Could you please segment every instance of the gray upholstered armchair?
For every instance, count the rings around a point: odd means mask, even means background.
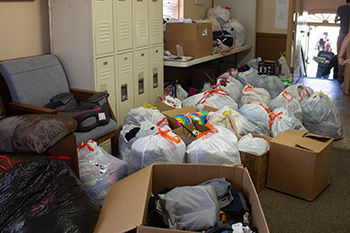
[[[17,59],[6,60],[0,62],[0,83],[1,93],[7,114],[14,115],[32,113],[45,114],[43,113],[56,114],[57,110],[44,107],[49,101],[53,97],[59,94],[68,92],[73,93],[76,101],[87,101],[89,97],[96,93],[95,91],[75,89],[70,88],[63,66],[55,55],[51,54],[43,55]],[[117,153],[117,121],[110,107],[110,120],[108,124],[97,127],[87,132],[74,132],[78,146],[83,142],[90,140],[95,140],[98,144],[111,138],[112,152],[115,156]]]

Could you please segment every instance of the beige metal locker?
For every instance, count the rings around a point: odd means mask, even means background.
[[[133,10],[134,28],[133,26],[135,43],[134,46],[137,48],[148,46],[149,42],[149,34],[148,5],[148,0],[133,0]]]
[[[115,84],[115,72],[114,65],[115,67],[114,55],[106,57],[96,59],[96,83],[97,91],[108,91],[109,95],[109,96],[108,100],[112,109],[115,114],[116,110],[116,105]]]
[[[134,86],[133,77],[133,52],[128,52],[126,53],[122,53],[117,56],[117,70],[116,89],[117,109],[116,114],[119,125],[123,125],[123,120],[126,115],[134,106],[134,89],[133,84]]]
[[[150,103],[153,104],[158,96],[164,96],[164,74],[163,69],[164,71],[163,62],[163,44],[161,44],[161,45],[153,47],[150,48],[150,54],[149,65],[151,77],[150,84],[149,89],[150,87]]]
[[[143,49],[141,50],[135,51],[134,56],[134,84],[135,102],[134,100],[135,105],[133,106],[138,107],[143,106],[144,102],[149,103],[150,93],[149,84],[150,86],[149,64],[149,50],[147,49]]]
[[[93,5],[94,24],[93,22],[94,30],[95,54],[100,55],[115,51],[114,50],[114,45],[113,22],[113,3],[112,5],[113,0],[104,0],[102,1],[92,1]]]
[[[149,32],[150,44],[151,46],[157,44],[163,43],[163,1],[159,0],[150,0],[149,3]]]
[[[115,15],[116,35],[115,35],[117,46],[117,51],[122,51],[126,50],[134,48],[133,47],[133,32],[132,28],[133,24],[132,19],[133,18],[132,11],[133,0],[115,0],[115,7],[116,17]]]

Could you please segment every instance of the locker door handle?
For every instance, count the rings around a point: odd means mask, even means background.
[[[121,86],[121,102],[126,101],[128,98],[127,88],[127,84],[125,84]]]

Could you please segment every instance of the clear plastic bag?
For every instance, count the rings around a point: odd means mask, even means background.
[[[230,165],[237,165],[241,164],[241,160],[237,146],[237,137],[229,130],[223,127],[217,126],[208,131],[203,133],[197,137],[198,139],[194,140],[187,148],[186,152],[187,156],[187,162],[190,163],[217,164]]]
[[[285,87],[285,91],[292,93],[294,98],[296,98],[300,103],[304,100],[308,99],[310,96],[314,94],[314,92],[310,87],[306,86],[303,84],[295,84],[290,86],[286,88]]]
[[[78,151],[79,167],[80,179],[83,187],[89,192],[92,197],[102,205],[105,198],[109,190],[114,183],[122,179],[127,176],[127,162],[126,162],[111,155],[107,152],[94,141],[89,141],[79,146]]]
[[[222,29],[229,31],[236,39],[234,48],[235,47],[244,45],[246,37],[246,27],[236,19],[230,19],[226,24],[222,25]]]
[[[271,104],[271,109],[273,110],[280,107],[283,107],[289,110],[289,112],[293,113],[296,118],[300,121],[302,122],[303,121],[302,110],[301,106],[298,100],[295,98],[294,97],[292,93],[287,91],[283,91],[275,98],[270,102]]]
[[[172,132],[169,127],[166,126],[162,128],[158,128],[157,133],[137,139],[131,146],[131,155],[130,159],[128,163],[128,173],[129,175],[146,167],[154,163],[182,163],[186,162],[185,159],[186,146],[179,136]]]
[[[246,135],[240,138],[240,139],[238,142],[238,147],[239,151],[241,151],[254,154],[257,155],[261,155],[268,151],[269,150],[269,146],[268,142],[264,139],[259,137],[253,137],[250,133]]]
[[[301,103],[303,114],[303,122],[305,126],[309,131],[311,133],[332,137],[335,139],[340,139],[344,137],[342,124],[337,110],[334,104],[330,100],[327,95],[326,95],[321,92],[315,93],[309,98],[305,100]]]
[[[255,79],[256,79],[258,75],[258,71],[252,68],[249,68],[251,69],[241,72],[238,73],[237,78],[242,84],[244,86],[248,84],[252,85],[253,84]]]
[[[282,92],[284,88],[284,84],[283,83],[277,76],[267,75],[258,75],[256,79],[254,81],[253,86],[260,87],[258,88],[263,88],[268,91],[268,92],[273,100],[275,98]]]

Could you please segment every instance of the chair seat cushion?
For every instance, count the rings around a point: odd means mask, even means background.
[[[76,137],[77,146],[81,145],[82,142],[86,142],[90,140],[95,140],[105,135],[114,131],[118,128],[117,124],[114,120],[110,119],[109,123],[107,125],[99,126],[90,131],[86,132],[74,132],[74,134]]]
[[[73,118],[48,114],[24,114],[26,115],[21,115],[6,117],[0,120],[0,153],[12,153],[33,152],[39,154],[43,153],[52,146],[64,137],[75,130],[77,126],[77,122]]]

